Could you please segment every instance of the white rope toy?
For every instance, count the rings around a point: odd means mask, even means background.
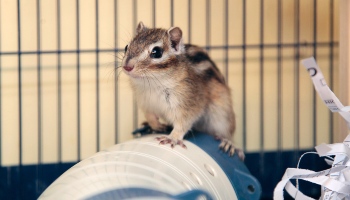
[[[309,200],[313,199],[300,192],[290,181],[292,179],[300,179],[314,183],[322,186],[322,194],[320,199],[327,200],[350,200],[350,133],[342,143],[330,144],[322,144],[315,147],[318,155],[322,157],[334,156],[334,161],[326,159],[327,163],[331,165],[331,168],[323,171],[317,172],[310,170],[291,168],[287,169],[282,179],[275,188],[274,193],[274,200],[282,200],[284,189],[295,199]],[[314,58],[312,57],[301,61],[302,63],[309,72],[316,90],[323,101],[332,112],[338,112],[346,121],[350,129],[350,106],[345,107],[330,89],[327,85],[323,75]]]

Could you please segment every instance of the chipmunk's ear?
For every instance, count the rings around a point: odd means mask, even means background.
[[[145,29],[146,29],[146,28],[142,21],[140,21],[137,27],[136,31],[137,35],[139,33]]]
[[[168,34],[171,44],[172,49],[178,54],[183,52],[184,50],[184,46],[182,38],[182,30],[178,27],[173,27],[168,30]]]

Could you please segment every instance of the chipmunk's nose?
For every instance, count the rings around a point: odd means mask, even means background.
[[[124,69],[129,72],[133,70],[133,68],[135,67],[131,66],[125,65],[127,66],[123,66]]]

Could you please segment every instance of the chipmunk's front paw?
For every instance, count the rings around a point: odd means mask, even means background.
[[[163,145],[167,144],[171,144],[169,145],[173,148],[177,145],[178,145],[186,149],[187,149],[186,145],[183,142],[183,140],[174,139],[168,136],[159,136],[161,137],[156,137],[156,141],[157,140],[160,142],[158,143]]]

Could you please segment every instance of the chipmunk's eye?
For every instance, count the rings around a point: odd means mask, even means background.
[[[128,45],[126,45],[124,51],[125,49],[125,54],[128,48]]]
[[[151,58],[160,58],[162,57],[163,49],[160,47],[157,46],[153,48],[150,55]]]

